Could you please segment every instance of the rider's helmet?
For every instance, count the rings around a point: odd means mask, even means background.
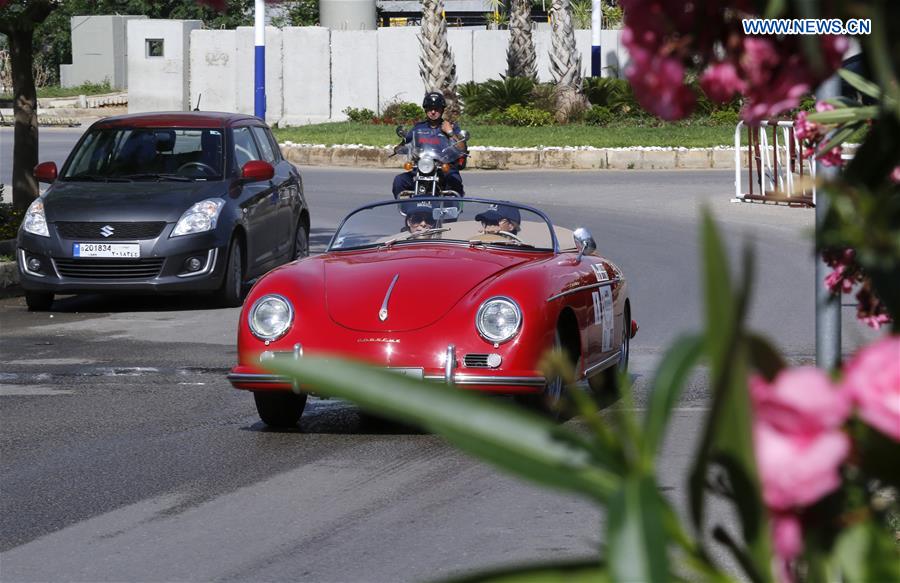
[[[446,109],[446,101],[443,95],[439,92],[430,92],[425,95],[422,107],[427,111],[431,109],[438,109],[442,110]]]

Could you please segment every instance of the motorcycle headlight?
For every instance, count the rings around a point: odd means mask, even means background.
[[[294,311],[290,302],[283,296],[272,294],[259,297],[249,311],[248,323],[251,331],[258,339],[272,341],[285,335],[292,325],[294,315]]]
[[[173,237],[202,232],[211,230],[215,228],[219,214],[224,205],[224,200],[216,198],[203,200],[191,206],[180,218],[170,236]]]
[[[419,159],[417,166],[420,172],[427,174],[431,173],[434,169],[435,165],[434,158],[430,156],[426,155]]]
[[[511,339],[518,331],[522,322],[521,310],[513,300],[503,297],[496,297],[486,301],[480,306],[476,316],[476,327],[480,335],[490,342],[500,343]]]
[[[26,232],[41,236],[49,237],[49,232],[44,209],[43,199],[38,197],[29,206],[22,222],[22,228]]]

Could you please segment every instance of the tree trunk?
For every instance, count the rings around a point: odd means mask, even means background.
[[[581,58],[578,52],[574,32],[571,4],[569,0],[553,0],[551,6],[552,25],[550,59],[551,76],[556,86],[556,118],[558,122],[565,123],[574,115],[587,108],[588,103],[583,93],[581,66]]]
[[[13,84],[14,136],[12,185],[13,191],[13,204],[16,209],[26,209],[39,194],[38,184],[33,175],[33,170],[38,162],[38,130],[36,90],[33,75],[33,28],[11,30],[8,36]]]
[[[527,77],[537,82],[536,55],[532,36],[531,5],[531,0],[511,0],[509,16],[509,26],[510,34],[507,55],[507,77]]]
[[[458,117],[460,110],[456,84],[456,72],[453,56],[448,45],[446,22],[443,17],[444,9],[443,0],[423,0],[421,32],[419,38],[422,51],[420,59],[420,74],[424,84],[426,92],[437,91],[443,94],[447,102],[445,118],[454,120]]]

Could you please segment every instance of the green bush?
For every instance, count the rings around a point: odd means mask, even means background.
[[[360,123],[372,123],[372,122],[376,116],[374,111],[364,108],[359,109],[357,108],[348,107],[343,110],[343,113],[347,115],[350,121]]]
[[[711,112],[707,117],[711,125],[726,125],[735,126],[738,122],[740,118],[739,113],[731,109],[720,109]]]
[[[11,203],[0,203],[0,240],[12,239],[17,237],[17,233],[22,220],[24,216],[24,211],[15,209]]]
[[[532,107],[515,104],[506,108],[500,117],[502,123],[508,125],[524,127],[533,127],[550,125],[554,123],[554,118],[551,113]]]
[[[541,83],[535,84],[531,92],[531,106],[541,110],[547,111],[551,113],[555,113],[556,93],[556,86],[551,83]]]
[[[603,78],[595,77],[586,77],[583,82],[583,91],[591,104],[606,107],[612,112],[625,115],[643,115],[643,111],[638,104],[630,85],[627,80],[610,77]]]
[[[464,111],[471,115],[478,115],[493,111],[504,111],[512,105],[519,105],[526,106],[531,104],[531,94],[535,84],[532,79],[520,77],[509,77],[502,79],[493,79],[480,83],[469,82],[460,86],[459,93],[464,105]]]
[[[376,119],[377,123],[381,123],[390,125],[399,124],[413,124],[425,117],[421,105],[409,102],[394,101],[388,104],[384,109],[380,118]]]
[[[589,125],[600,126],[608,126],[615,118],[614,114],[607,107],[595,105],[586,111],[583,121]]]

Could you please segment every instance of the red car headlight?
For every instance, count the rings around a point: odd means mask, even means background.
[[[294,310],[290,301],[278,294],[268,294],[257,299],[249,311],[248,324],[253,335],[262,340],[271,341],[282,337],[289,331],[293,323],[294,315]]]
[[[496,297],[483,302],[476,315],[476,327],[480,335],[487,340],[494,343],[500,343],[508,341],[517,333],[521,326],[522,320],[521,310],[515,302],[509,298],[503,297]]]

